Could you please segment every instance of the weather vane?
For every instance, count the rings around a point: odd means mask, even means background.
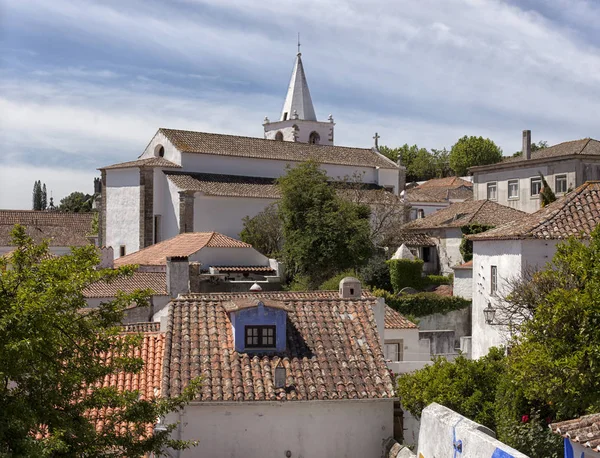
[[[300,54],[300,45],[301,47],[300,38],[300,34],[298,31],[298,39],[297,44],[298,50],[298,54]]]

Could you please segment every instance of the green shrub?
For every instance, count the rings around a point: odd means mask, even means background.
[[[435,286],[444,285],[452,285],[453,283],[453,275],[451,274],[450,276],[436,275],[428,275],[424,278],[424,282],[428,285],[437,285]]]
[[[411,287],[419,290],[423,285],[422,271],[423,265],[423,260],[417,259],[415,260],[399,259],[397,260],[389,260],[388,262],[391,282],[394,292],[398,292],[407,287]]]
[[[354,270],[349,270],[344,272],[343,272],[336,275],[323,282],[318,289],[323,290],[329,291],[333,290],[337,291],[339,287],[339,284],[342,279],[346,277],[353,277],[357,278],[363,282],[363,281],[359,276]]]
[[[473,243],[471,240],[467,240],[464,235],[469,235],[481,233],[494,228],[496,226],[490,225],[486,225],[475,223],[474,224],[466,225],[461,227],[461,231],[463,236],[459,249],[462,256],[464,262],[468,262],[472,260],[473,256]]]
[[[436,313],[447,313],[451,311],[462,309],[471,305],[471,301],[455,296],[441,296],[434,293],[419,293],[410,295],[406,294],[397,295],[381,290],[374,290],[372,294],[385,299],[386,304],[405,316],[410,315],[416,317],[420,317]]]
[[[392,286],[390,276],[390,269],[384,253],[377,253],[369,259],[368,264],[358,269],[359,279],[364,280],[364,284],[372,289],[382,289],[388,291],[392,291]]]

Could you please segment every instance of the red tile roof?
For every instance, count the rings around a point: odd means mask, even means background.
[[[406,318],[398,312],[390,307],[386,305],[385,316],[385,329],[418,329],[417,325]]]
[[[473,266],[473,260],[472,260],[470,261],[469,261],[459,265],[453,267],[453,269],[459,269],[472,270]]]
[[[577,419],[564,421],[551,424],[549,426],[553,432],[569,439],[573,442],[580,443],[583,447],[593,449],[591,451],[600,452],[600,413],[583,416]]]
[[[161,128],[158,132],[164,134],[174,145],[180,151],[186,153],[206,154],[290,161],[305,161],[309,159],[314,159],[321,163],[357,166],[376,167],[390,169],[397,169],[397,164],[370,148],[361,148],[308,144],[297,142],[284,142],[252,137],[247,137]]]
[[[239,273],[247,272],[270,273],[274,272],[274,269],[268,266],[209,266],[212,267],[221,273],[232,273],[241,272]]]
[[[502,224],[523,218],[527,213],[487,200],[477,200],[454,203],[429,215],[424,218],[413,220],[402,227],[403,231],[414,230],[434,229],[447,228],[458,228],[465,225],[476,223],[486,225],[491,225],[498,226]]]
[[[400,246],[403,244],[409,247],[431,247],[437,245],[433,238],[426,234],[417,232],[409,231],[399,231],[392,235],[391,242],[395,245]]]
[[[192,232],[180,234],[172,238],[150,246],[115,260],[115,267],[132,264],[143,265],[166,265],[166,257],[184,257],[189,256],[197,252],[206,247],[217,248],[252,248],[251,245],[216,232]]]
[[[600,181],[589,181],[579,187],[575,190],[534,213],[525,215],[508,224],[503,225],[482,233],[469,236],[470,240],[505,240],[528,239],[565,239],[572,236],[580,238],[588,238],[593,230],[600,222]]]
[[[275,401],[392,398],[393,385],[386,367],[372,309],[377,299],[372,297],[352,300],[336,298],[334,292],[296,293],[273,293],[198,295],[190,295],[171,302],[166,345],[163,385],[164,395],[178,395],[192,377],[202,376],[200,401]],[[253,354],[235,352],[231,321],[222,302],[239,300],[248,297],[266,299],[278,298],[294,311],[288,313],[286,352]],[[274,388],[274,369],[281,362],[286,370],[286,388]]]
[[[37,243],[47,239],[51,247],[85,246],[90,244],[89,236],[92,231],[92,225],[93,213],[76,213],[23,210],[0,210],[0,246],[11,246],[11,233],[15,224],[19,224],[25,226],[27,234]]]
[[[151,157],[153,158],[148,158],[131,161],[115,164],[100,168],[99,170],[120,169],[124,168],[145,167],[153,167],[176,168],[181,168],[181,165],[179,165],[160,157]]]
[[[162,296],[167,295],[166,286],[166,273],[162,272],[143,272],[135,271],[131,277],[124,277],[118,278],[109,283],[101,281],[90,285],[83,292],[85,298],[108,298],[115,297],[119,291],[127,293],[132,293],[136,290],[142,290],[149,289],[154,291],[154,295]]]
[[[463,179],[459,177],[446,177],[444,178],[438,178],[429,180],[420,185],[419,188],[435,188],[439,187],[448,188],[455,188],[463,186],[471,187],[473,186],[472,182]]]

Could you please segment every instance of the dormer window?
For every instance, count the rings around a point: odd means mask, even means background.
[[[264,326],[245,326],[246,348],[276,348],[276,326],[270,325]]]

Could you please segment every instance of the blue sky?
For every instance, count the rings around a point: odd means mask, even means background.
[[[239,0],[125,0],[88,1],[84,0],[0,0],[0,208],[30,208],[32,183],[39,178],[47,184],[56,201],[73,190],[91,191],[97,167],[136,158],[159,127],[166,127],[255,136],[261,136],[264,115],[276,120],[282,105],[296,51],[296,33],[300,31],[305,70],[318,117],[325,120],[330,112],[336,120],[336,144],[370,147],[375,130],[385,145],[417,144],[429,148],[450,147],[463,134],[490,137],[509,155],[520,148],[521,130],[531,128],[533,141],[546,140],[551,144],[584,137],[599,137],[598,117],[600,104],[600,4],[582,0],[406,0],[384,1],[342,0],[325,1]]]

